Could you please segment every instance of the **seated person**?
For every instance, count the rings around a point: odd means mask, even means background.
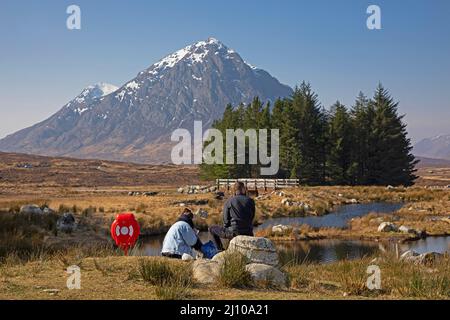
[[[224,250],[221,238],[230,240],[236,236],[241,235],[253,236],[253,220],[255,216],[255,201],[246,195],[246,189],[244,183],[237,181],[234,187],[235,196],[229,199],[225,204],[223,210],[223,226],[211,226],[209,229],[218,250]]]
[[[187,254],[194,256],[193,248],[201,252],[202,243],[194,229],[193,216],[194,216],[192,212],[189,208],[185,208],[178,220],[169,229],[164,239],[162,249],[162,256],[173,258],[181,259],[183,254]]]

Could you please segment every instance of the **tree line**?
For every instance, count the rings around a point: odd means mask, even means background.
[[[257,96],[249,105],[241,104],[237,106],[227,105],[222,118],[214,122],[213,128],[220,130],[225,138],[225,129],[279,129],[279,144],[280,168],[275,178],[298,178],[304,185],[413,185],[415,178],[415,166],[417,162],[411,152],[412,147],[410,140],[407,136],[406,125],[403,121],[403,115],[398,115],[398,104],[381,84],[376,89],[372,98],[368,98],[361,92],[350,109],[338,101],[328,110],[322,107],[316,94],[308,83],[303,82],[300,86],[296,87],[291,97],[276,100],[272,106],[268,103],[263,104]],[[260,164],[202,164],[200,168],[203,178],[250,178],[259,176]],[[269,133],[268,144],[271,140]]]

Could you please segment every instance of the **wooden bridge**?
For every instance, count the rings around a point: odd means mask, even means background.
[[[238,181],[243,182],[248,190],[255,190],[262,189],[265,191],[268,189],[272,189],[277,190],[275,189],[289,188],[296,187],[300,185],[300,179],[261,179],[243,178],[241,179],[216,179],[216,185],[218,189],[222,188],[226,188],[228,190]]]

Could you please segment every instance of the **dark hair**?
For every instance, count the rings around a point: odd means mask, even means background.
[[[235,194],[239,194],[244,195],[246,194],[246,188],[243,182],[239,181],[237,181],[234,185],[234,190]]]
[[[187,222],[193,229],[194,227],[194,225],[193,221],[194,215],[192,212],[192,210],[188,208],[184,208],[184,209],[177,221],[182,221]]]

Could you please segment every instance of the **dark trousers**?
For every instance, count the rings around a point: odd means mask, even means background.
[[[178,259],[182,259],[182,256],[177,254],[165,253],[166,252],[162,253],[162,256],[170,258]]]
[[[214,226],[209,227],[209,231],[213,238],[214,242],[216,246],[219,251],[223,251],[224,250],[223,245],[221,239],[226,239],[230,240],[236,236],[236,234],[231,230],[221,226],[216,225],[212,225]]]

